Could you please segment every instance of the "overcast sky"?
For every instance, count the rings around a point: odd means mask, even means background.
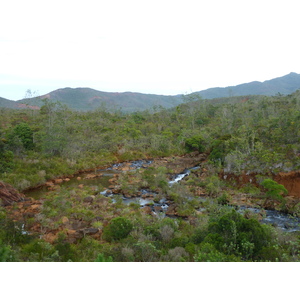
[[[103,91],[114,92],[122,92],[126,91],[170,95],[190,93],[213,87],[221,87],[239,84],[256,80],[262,81],[285,75],[291,72],[300,73],[299,12],[299,1],[231,0],[180,1],[158,0],[115,0],[79,1],[53,0],[49,1],[37,0],[1,0],[0,35],[0,96],[12,100],[22,99],[27,89],[42,95],[59,88],[68,87],[88,87]]]

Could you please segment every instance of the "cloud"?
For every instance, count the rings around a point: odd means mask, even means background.
[[[80,2],[70,1],[4,0],[3,15],[0,20],[0,27],[7,29],[0,32],[0,61],[2,74],[25,78],[24,81],[32,86],[62,87],[74,84],[89,86],[100,90],[115,91],[129,90],[133,91],[169,94],[183,93],[190,90],[195,91],[215,86],[233,85],[254,80],[264,80],[283,75],[292,71],[300,72],[298,34],[298,2],[288,0],[284,1],[223,1],[219,0],[207,1],[164,1],[160,0],[144,1],[129,0],[125,1],[89,1]],[[16,89],[20,82],[16,80]]]

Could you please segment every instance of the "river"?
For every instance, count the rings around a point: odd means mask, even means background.
[[[58,185],[70,188],[77,188],[79,184],[83,184],[85,186],[90,186],[96,189],[100,186],[105,188],[105,190],[98,193],[111,198],[114,203],[120,199],[126,204],[135,203],[143,207],[147,205],[151,207],[154,214],[160,211],[159,215],[163,218],[168,207],[168,204],[165,198],[160,199],[158,203],[153,203],[153,198],[158,194],[156,193],[145,189],[141,190],[141,196],[129,198],[121,194],[114,194],[108,189],[111,184],[109,180],[114,177],[115,174],[119,174],[124,171],[122,171],[123,164],[121,163],[115,164],[106,169],[99,169],[93,172],[84,172],[66,181],[63,181]],[[264,216],[261,222],[267,224],[280,228],[284,231],[291,232],[296,231],[300,231],[300,218],[290,216],[290,215],[271,210],[263,210]],[[35,199],[41,199],[48,192],[49,186],[43,186],[41,187],[26,191],[25,194],[27,197],[31,197]],[[188,169],[181,173],[174,176],[169,182],[170,186],[177,184],[184,178],[189,175],[192,170],[199,168],[200,167],[195,167]],[[153,162],[149,160],[139,160],[131,162],[128,166],[131,169],[147,168]],[[240,206],[237,211],[241,213],[244,213],[246,209],[255,214],[261,214],[262,210],[258,208],[255,208]]]

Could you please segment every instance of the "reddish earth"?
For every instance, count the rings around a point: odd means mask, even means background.
[[[40,110],[40,107],[36,106],[32,106],[25,104],[20,104],[22,103],[18,104],[17,103],[17,107],[22,108],[27,108],[35,110]]]
[[[274,178],[274,180],[280,184],[284,185],[284,186],[288,191],[289,195],[292,196],[299,198],[300,198],[300,171],[292,171],[294,172],[282,173],[278,173]]]
[[[271,176],[270,177],[278,183],[284,185],[284,186],[288,191],[288,195],[291,196],[295,197],[300,199],[300,171],[292,171],[294,172],[289,172],[285,173],[281,172],[275,175]],[[232,183],[236,184],[236,185],[241,187],[242,186],[250,183],[261,187],[258,182],[256,176],[257,174],[254,173],[250,174],[240,174],[242,175],[228,174],[224,173],[220,174],[221,178]]]

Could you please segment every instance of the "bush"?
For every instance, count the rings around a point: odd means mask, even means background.
[[[34,145],[33,140],[33,132],[32,130],[27,123],[20,123],[14,127],[12,133],[8,136],[9,140],[8,141],[9,143],[13,141],[14,137],[16,137],[20,139],[23,145],[26,150],[30,150],[33,149]]]
[[[260,184],[266,189],[267,189],[266,195],[271,198],[282,200],[283,198],[282,194],[283,195],[287,195],[288,193],[287,189],[281,184],[279,184],[275,181],[271,179],[264,179],[262,183]]]
[[[202,243],[204,244],[201,244],[200,248],[197,252],[194,257],[195,262],[227,262],[238,261],[238,258],[233,255],[228,256],[223,253],[219,251],[211,244],[207,243]]]
[[[116,240],[120,240],[127,237],[133,228],[131,221],[123,217],[117,217],[113,219],[112,219],[109,225],[105,228],[103,232],[104,238],[108,241]]]
[[[225,194],[224,192],[221,196],[220,195],[217,199],[218,204],[221,205],[225,205],[229,204],[230,196],[230,195],[225,192]]]
[[[101,252],[100,255],[99,253],[95,261],[96,262],[113,262],[113,260],[111,256],[110,255],[107,259]]]
[[[185,148],[189,151],[195,151],[204,152],[205,150],[204,141],[202,137],[200,136],[194,136],[190,138],[187,138],[185,141]]]
[[[247,260],[255,258],[263,248],[269,246],[271,235],[266,226],[260,224],[256,219],[247,219],[232,209],[232,212],[226,214],[210,222],[209,227],[209,233],[203,241],[214,245],[217,250],[229,255],[234,254],[232,255],[240,256],[245,260]]]
[[[4,151],[2,154],[0,151],[0,173],[8,172],[11,171],[14,167],[14,163],[13,158],[14,160],[14,155],[12,151]]]

